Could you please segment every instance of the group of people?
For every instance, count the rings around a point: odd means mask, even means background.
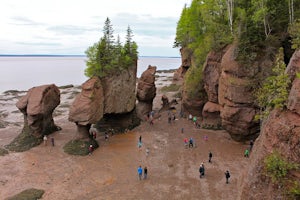
[[[200,165],[199,170],[200,176],[200,180],[203,176],[204,178],[205,172],[205,167],[203,161]],[[226,180],[226,184],[230,183],[229,182],[230,174],[229,170],[226,170],[225,175]],[[212,161],[212,159],[213,155],[211,151],[210,150],[208,157],[209,157],[208,162],[211,163]]]
[[[142,180],[142,178],[145,179],[147,179],[148,170],[146,166],[145,166],[143,170],[141,166],[139,166],[137,170],[138,174],[139,180]],[[144,171],[144,175],[143,177],[143,173]]]

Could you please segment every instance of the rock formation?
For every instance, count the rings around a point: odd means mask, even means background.
[[[220,112],[221,107],[219,106],[218,97],[219,80],[221,73],[221,61],[223,56],[227,49],[226,47],[225,49],[219,52],[210,52],[207,57],[204,65],[203,72],[203,76],[204,88],[207,94],[208,101],[205,104],[202,111],[203,120],[202,123],[203,126],[216,127],[221,127],[221,123]]]
[[[24,125],[23,132],[26,127],[26,135],[34,136],[36,138],[41,138],[45,135],[47,135],[60,129],[56,126],[53,119],[52,114],[54,110],[60,103],[60,92],[57,86],[53,84],[50,85],[45,85],[34,87],[29,90],[26,95],[21,98],[16,104],[17,108],[23,113],[24,117]]]
[[[182,48],[180,49],[181,59],[181,63],[182,63],[180,67],[175,71],[173,76],[173,80],[176,81],[182,80],[185,74],[191,65],[192,51],[190,49],[186,48]]]
[[[300,163],[300,111],[299,113],[300,105],[299,91],[300,85],[300,79],[295,77],[296,72],[300,73],[300,63],[296,55],[299,55],[299,51],[294,54],[291,60],[289,66],[294,65],[294,69],[293,72],[289,74],[293,81],[292,88],[290,91],[288,101],[288,105],[287,109],[282,111],[278,110],[272,111],[268,118],[264,123],[260,135],[255,142],[253,153],[251,153],[249,167],[243,178],[243,184],[241,187],[240,199],[265,199],[269,200],[278,199],[287,199],[285,195],[293,185],[291,184],[295,180],[300,186],[300,171],[296,172],[295,170],[291,171],[288,178],[289,182],[283,184],[281,188],[271,183],[270,178],[265,175],[264,166],[264,159],[271,153],[276,151],[287,161],[291,163]]]
[[[82,91],[76,98],[70,110],[69,116],[69,120],[76,123],[78,127],[78,132],[80,137],[87,137],[89,128],[90,128],[91,124],[97,124],[96,128],[104,128],[111,129],[120,126],[120,130],[124,130],[128,128],[136,126],[138,123],[135,116],[135,107],[136,99],[135,95],[137,66],[133,66],[110,74],[102,78],[94,77],[85,82],[82,86]]]
[[[151,110],[152,112],[153,100],[156,95],[155,76],[156,70],[156,66],[153,66],[149,65],[147,69],[143,72],[138,82],[137,89],[137,95],[138,103],[136,107],[138,117],[141,119],[146,119],[147,115]]]
[[[70,109],[69,114],[69,120],[76,123],[79,135],[79,138],[83,138],[87,136],[91,124],[94,124],[103,117],[104,105],[104,97],[102,85],[100,79],[97,77],[93,77],[82,84],[82,90],[80,94],[76,97]]]

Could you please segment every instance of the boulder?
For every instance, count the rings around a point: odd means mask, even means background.
[[[152,111],[153,101],[156,95],[155,76],[156,70],[156,66],[153,66],[149,65],[147,69],[143,72],[138,82],[137,89],[137,93],[136,95],[138,100],[138,104],[136,105],[136,109],[138,117],[141,119],[146,119],[150,111]]]
[[[29,135],[33,135],[37,138],[42,138],[43,135],[47,135],[59,129],[55,124],[53,119],[52,114],[54,110],[60,103],[60,92],[57,86],[53,84],[49,85],[45,85],[34,87],[29,90],[26,95],[21,98],[16,104],[17,108],[24,114],[24,127],[29,127]]]

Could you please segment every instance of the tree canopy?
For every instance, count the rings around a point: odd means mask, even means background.
[[[109,18],[107,18],[104,24],[103,31],[103,35],[98,42],[95,43],[86,50],[85,53],[87,57],[86,63],[87,67],[85,70],[85,75],[89,77],[96,76],[102,77],[113,72],[115,72],[128,67],[135,66],[138,58],[137,44],[132,40],[133,35],[129,25],[127,31],[125,44],[123,46],[118,35],[116,42],[113,33],[114,33],[113,28],[111,22]]]

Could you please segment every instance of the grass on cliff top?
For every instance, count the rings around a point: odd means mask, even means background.
[[[29,127],[27,126],[25,127],[24,127],[21,133],[9,144],[5,146],[5,147],[11,151],[20,152],[26,151],[38,145],[42,142],[42,140],[41,138],[37,138],[29,133]]]
[[[6,149],[0,148],[0,156],[3,156],[9,153],[8,152]]]
[[[162,87],[161,90],[163,92],[175,92],[179,90],[181,86],[180,85],[172,84],[171,85]]]
[[[20,193],[8,198],[7,200],[34,200],[41,199],[45,191],[43,190],[36,189],[32,188],[25,190],[21,192]]]
[[[63,151],[71,155],[76,155],[85,156],[89,154],[88,148],[91,143],[95,149],[99,147],[99,146],[96,140],[91,140],[93,139],[88,140],[80,139],[70,140],[63,148],[65,150]]]

